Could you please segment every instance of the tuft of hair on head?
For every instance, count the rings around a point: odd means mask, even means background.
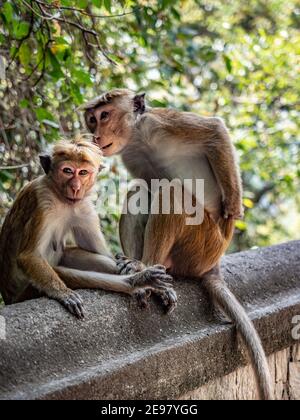
[[[110,91],[109,91],[89,101],[82,105],[77,109],[81,110],[85,110],[84,111],[102,106],[107,104],[112,103],[116,100],[118,100],[118,102],[122,102],[122,98],[127,105],[128,105],[128,101],[129,101],[133,100],[135,96],[134,92],[128,89],[115,89]]]
[[[52,153],[52,157],[53,161],[70,160],[78,162],[84,162],[92,164],[94,167],[99,168],[102,162],[102,153],[99,147],[91,141],[87,139],[81,134],[70,140],[66,139],[63,139],[57,142],[53,147]]]

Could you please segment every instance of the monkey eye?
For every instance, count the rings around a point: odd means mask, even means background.
[[[101,114],[101,120],[104,120],[108,118],[109,114],[109,112],[105,111],[104,110]]]
[[[70,168],[67,167],[63,169],[63,173],[70,175],[73,174],[73,170]]]
[[[91,118],[90,116],[89,122],[92,124],[96,124],[97,122],[96,118],[93,116]]]
[[[89,171],[87,170],[80,170],[79,175],[82,176],[87,176],[89,173]]]

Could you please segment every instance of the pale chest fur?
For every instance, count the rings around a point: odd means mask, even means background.
[[[220,210],[222,197],[222,193],[211,167],[205,155],[201,153],[201,150],[195,150],[194,144],[189,144],[187,140],[182,141],[178,140],[175,142],[168,138],[157,135],[152,137],[150,142],[143,143],[139,138],[127,149],[123,155],[124,162],[134,177],[145,179],[149,183],[149,173],[151,179],[155,178],[180,179],[182,183],[186,180],[192,180],[199,179],[204,180],[204,204],[206,209],[213,213]]]
[[[95,216],[92,206],[90,206],[88,202],[81,203],[75,206],[71,206],[57,201],[53,201],[48,211],[47,223],[42,228],[41,234],[38,246],[38,253],[49,262],[50,265],[54,266],[58,264],[62,257],[65,248],[67,244],[76,244],[73,235],[73,231],[76,227],[85,225],[88,219]]]

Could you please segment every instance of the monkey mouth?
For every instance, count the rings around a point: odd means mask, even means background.
[[[114,144],[112,143],[109,144],[101,148],[101,150],[105,150],[109,148]]]
[[[81,201],[81,199],[75,199],[67,197],[66,198],[67,202],[71,204],[75,204]]]

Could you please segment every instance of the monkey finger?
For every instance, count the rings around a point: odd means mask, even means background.
[[[159,280],[158,279],[157,283],[153,284],[153,286],[155,289],[164,291],[164,290],[173,288],[173,285],[170,283],[166,283]]]
[[[70,305],[72,306],[72,310],[74,314],[77,318],[82,319],[84,318],[84,313],[82,305],[78,304],[73,304],[75,305]]]
[[[165,278],[169,280],[170,281],[174,280],[173,279],[171,276],[164,271],[151,268],[150,270],[149,268],[149,273],[151,277],[161,278]]]
[[[173,283],[173,278],[171,276],[165,275],[159,275],[155,277],[155,279],[158,283],[160,285],[163,287],[170,287],[172,288],[173,286],[172,281]]]
[[[135,293],[135,296],[139,305],[142,309],[145,309],[149,307],[149,301],[151,294],[151,290],[147,290],[143,289],[144,290],[139,290],[139,291]]]
[[[83,304],[83,300],[80,295],[79,293],[75,292],[73,292],[73,294],[77,299],[79,303]]]
[[[164,304],[166,308],[166,313],[170,313],[169,314],[174,311],[174,310],[177,306],[177,296],[176,292],[172,289],[169,289],[163,294],[162,299]]]
[[[159,264],[155,265],[152,267],[158,270],[162,270],[160,271],[166,272],[166,267],[164,265],[160,265]]]
[[[66,299],[62,302],[68,311],[77,317],[81,319],[84,318],[84,311],[82,303],[82,298],[78,299],[78,294],[77,294],[73,292],[71,296]]]
[[[157,288],[159,289],[154,289],[153,292],[155,294],[161,299],[163,304],[165,308],[166,313],[171,313],[176,308],[177,304],[177,295],[173,288],[168,288],[170,289],[163,288],[165,289]]]

